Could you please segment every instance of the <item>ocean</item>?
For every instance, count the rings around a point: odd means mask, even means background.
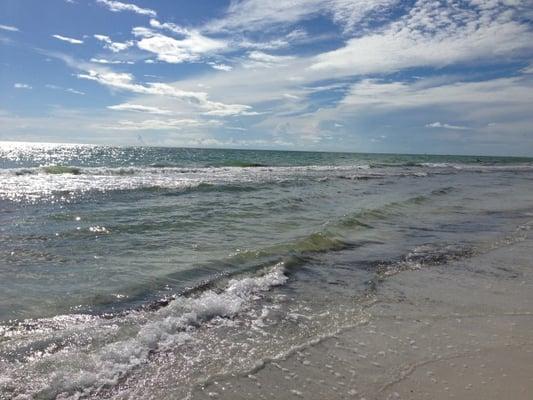
[[[369,323],[368,305],[380,300],[380,286],[391,276],[468,258],[519,239],[533,213],[533,158],[413,155],[100,146],[65,144],[4,143],[0,143],[0,399],[152,398],[157,399],[193,398],[205,385],[223,377],[246,374],[333,335],[348,327]],[[402,293],[390,293],[388,297],[402,302]]]

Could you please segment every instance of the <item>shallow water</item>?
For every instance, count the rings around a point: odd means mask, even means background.
[[[365,305],[376,297],[375,288],[390,275],[467,257],[519,237],[517,227],[532,218],[533,159],[427,156],[103,147],[98,146],[5,144],[0,145],[0,398],[178,398],[188,396],[193,388],[215,377],[255,368],[266,361],[366,320]]]

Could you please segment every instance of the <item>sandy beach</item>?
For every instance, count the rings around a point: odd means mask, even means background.
[[[494,248],[465,260],[460,260],[417,270],[401,272],[382,282],[373,304],[367,306],[368,321],[360,326],[342,331],[317,343],[293,352],[290,356],[268,362],[251,373],[216,380],[196,391],[192,398],[250,399],[254,398],[267,399],[384,399],[507,399],[526,400],[532,398],[533,387],[533,275],[531,251],[533,245],[528,226],[523,226],[519,238],[500,243]]]

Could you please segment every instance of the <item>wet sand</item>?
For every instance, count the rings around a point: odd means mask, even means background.
[[[367,305],[368,322],[306,346],[281,359],[275,359],[246,374],[222,377],[196,390],[191,398],[252,399],[405,399],[503,399],[524,400],[533,398],[533,240],[527,226],[519,240],[508,243],[503,242],[473,257],[417,270],[404,271],[381,282],[373,303]]]

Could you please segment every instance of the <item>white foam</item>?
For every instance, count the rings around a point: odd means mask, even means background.
[[[453,167],[454,165],[455,164],[447,163],[421,163],[420,165],[425,167],[434,168],[442,168]]]
[[[230,280],[224,289],[218,293],[210,289],[196,297],[178,297],[167,306],[155,312],[134,312],[116,322],[107,322],[101,320],[103,325],[111,323],[116,328],[114,333],[120,332],[120,325],[129,326],[133,324],[141,324],[130,334],[121,336],[100,347],[70,345],[54,353],[41,353],[37,356],[27,357],[23,363],[16,362],[3,368],[0,374],[0,398],[3,393],[9,393],[14,398],[21,398],[75,399],[91,394],[95,394],[104,387],[113,386],[133,369],[147,362],[152,352],[160,352],[174,349],[186,342],[194,339],[194,331],[208,321],[222,322],[224,318],[231,318],[246,310],[264,292],[275,286],[284,284],[288,278],[284,273],[284,263],[278,263],[261,276]],[[78,335],[85,323],[94,330],[95,339],[100,340],[106,336],[98,327],[99,317],[73,318],[65,317],[62,322],[70,320],[77,324],[72,335]],[[27,346],[32,333],[25,332],[22,342]],[[43,325],[54,326],[57,321],[57,316],[53,322],[43,321]],[[46,329],[47,337],[52,336],[55,329]],[[35,340],[40,340],[43,331],[39,330]],[[65,333],[59,330],[58,337],[64,339]],[[46,374],[41,373],[43,368],[47,370]]]
[[[16,201],[36,201],[44,199],[50,201],[61,201],[90,192],[106,192],[118,190],[133,190],[151,188],[186,190],[205,184],[218,186],[236,184],[250,184],[278,182],[282,182],[293,179],[309,178],[318,179],[335,175],[338,171],[366,175],[369,165],[326,166],[252,167],[220,167],[186,168],[168,167],[164,168],[144,167],[113,168],[101,167],[86,167],[77,169],[78,173],[49,174],[43,168],[15,169],[0,170],[0,198]]]
[[[188,190],[204,184],[219,186],[237,184],[255,184],[279,182],[309,178],[320,181],[332,177],[350,179],[387,177],[408,175],[427,176],[425,171],[407,171],[404,167],[396,168],[370,169],[370,165],[348,165],[336,166],[328,165],[317,166],[253,167],[218,167],[186,168],[168,167],[164,168],[146,167],[113,168],[101,167],[79,168],[79,174],[48,174],[41,168],[0,170],[0,199],[7,199],[15,201],[35,201],[43,199],[50,201],[64,201],[88,192],[106,192],[120,190],[133,190],[151,188],[178,190]],[[463,165],[443,163],[424,163],[424,167],[443,172],[462,169],[474,172],[509,171],[532,171],[533,165],[507,165],[495,166]]]

